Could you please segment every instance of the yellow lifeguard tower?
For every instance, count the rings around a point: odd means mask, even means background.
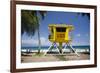
[[[78,55],[76,51],[74,50],[70,44],[72,40],[71,35],[70,37],[70,32],[74,29],[73,25],[59,24],[51,24],[48,26],[50,33],[49,38],[48,38],[51,43],[52,41],[52,45],[48,48],[48,52],[51,48],[52,49],[53,46],[56,46],[56,47],[59,51],[60,55],[61,54],[65,52],[62,50],[66,49],[67,45],[68,46],[71,48],[72,52],[76,53]],[[62,44],[65,43],[65,45],[63,49]],[[58,47],[57,44],[58,42],[59,46]],[[47,52],[46,51],[46,53],[47,53]]]

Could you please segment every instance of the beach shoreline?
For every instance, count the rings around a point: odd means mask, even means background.
[[[81,49],[75,48],[77,49],[73,49],[77,52],[82,52],[80,53],[85,52],[90,52],[90,50],[88,48],[86,49],[87,48],[83,49],[85,48]],[[21,49],[21,52],[38,52],[38,49],[34,50],[36,49],[30,49],[26,48],[28,49]],[[47,49],[42,49],[39,51],[43,52],[47,52],[49,50]],[[72,50],[70,49],[65,49],[62,51],[66,52],[70,52]],[[52,49],[52,51],[58,52],[60,50],[56,49]]]
[[[45,55],[43,54],[46,53],[42,51],[40,54],[37,54],[37,51],[33,51],[35,52],[28,52],[30,53],[22,52],[21,55],[21,63],[25,63],[38,62],[46,62],[59,61],[68,61],[81,60],[89,60],[90,58],[90,53],[88,52],[78,52],[79,56],[78,56],[74,53],[67,52],[64,54],[48,53]]]

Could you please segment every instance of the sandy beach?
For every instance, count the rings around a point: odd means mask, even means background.
[[[89,60],[90,58],[90,57],[89,53],[77,53],[80,55],[78,56],[74,53],[68,53],[60,55],[58,54],[47,54],[45,55],[42,53],[38,55],[35,53],[27,53],[29,54],[23,53],[21,56],[21,62],[24,63],[38,62],[46,62],[59,61],[68,61],[72,60],[70,61],[75,60]]]

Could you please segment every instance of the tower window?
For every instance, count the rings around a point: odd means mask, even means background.
[[[56,30],[58,32],[66,32],[66,28],[64,27],[57,27]]]

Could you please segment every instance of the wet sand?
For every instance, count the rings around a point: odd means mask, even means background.
[[[21,55],[21,62],[24,63],[38,62],[46,62],[59,61],[68,61],[72,60],[70,61],[75,60],[89,60],[90,59],[90,55],[87,53],[77,53],[80,55],[78,56],[74,53],[69,53],[61,55],[57,54],[49,54],[45,55],[43,54],[37,55],[36,53],[32,53],[26,54],[25,53]]]

